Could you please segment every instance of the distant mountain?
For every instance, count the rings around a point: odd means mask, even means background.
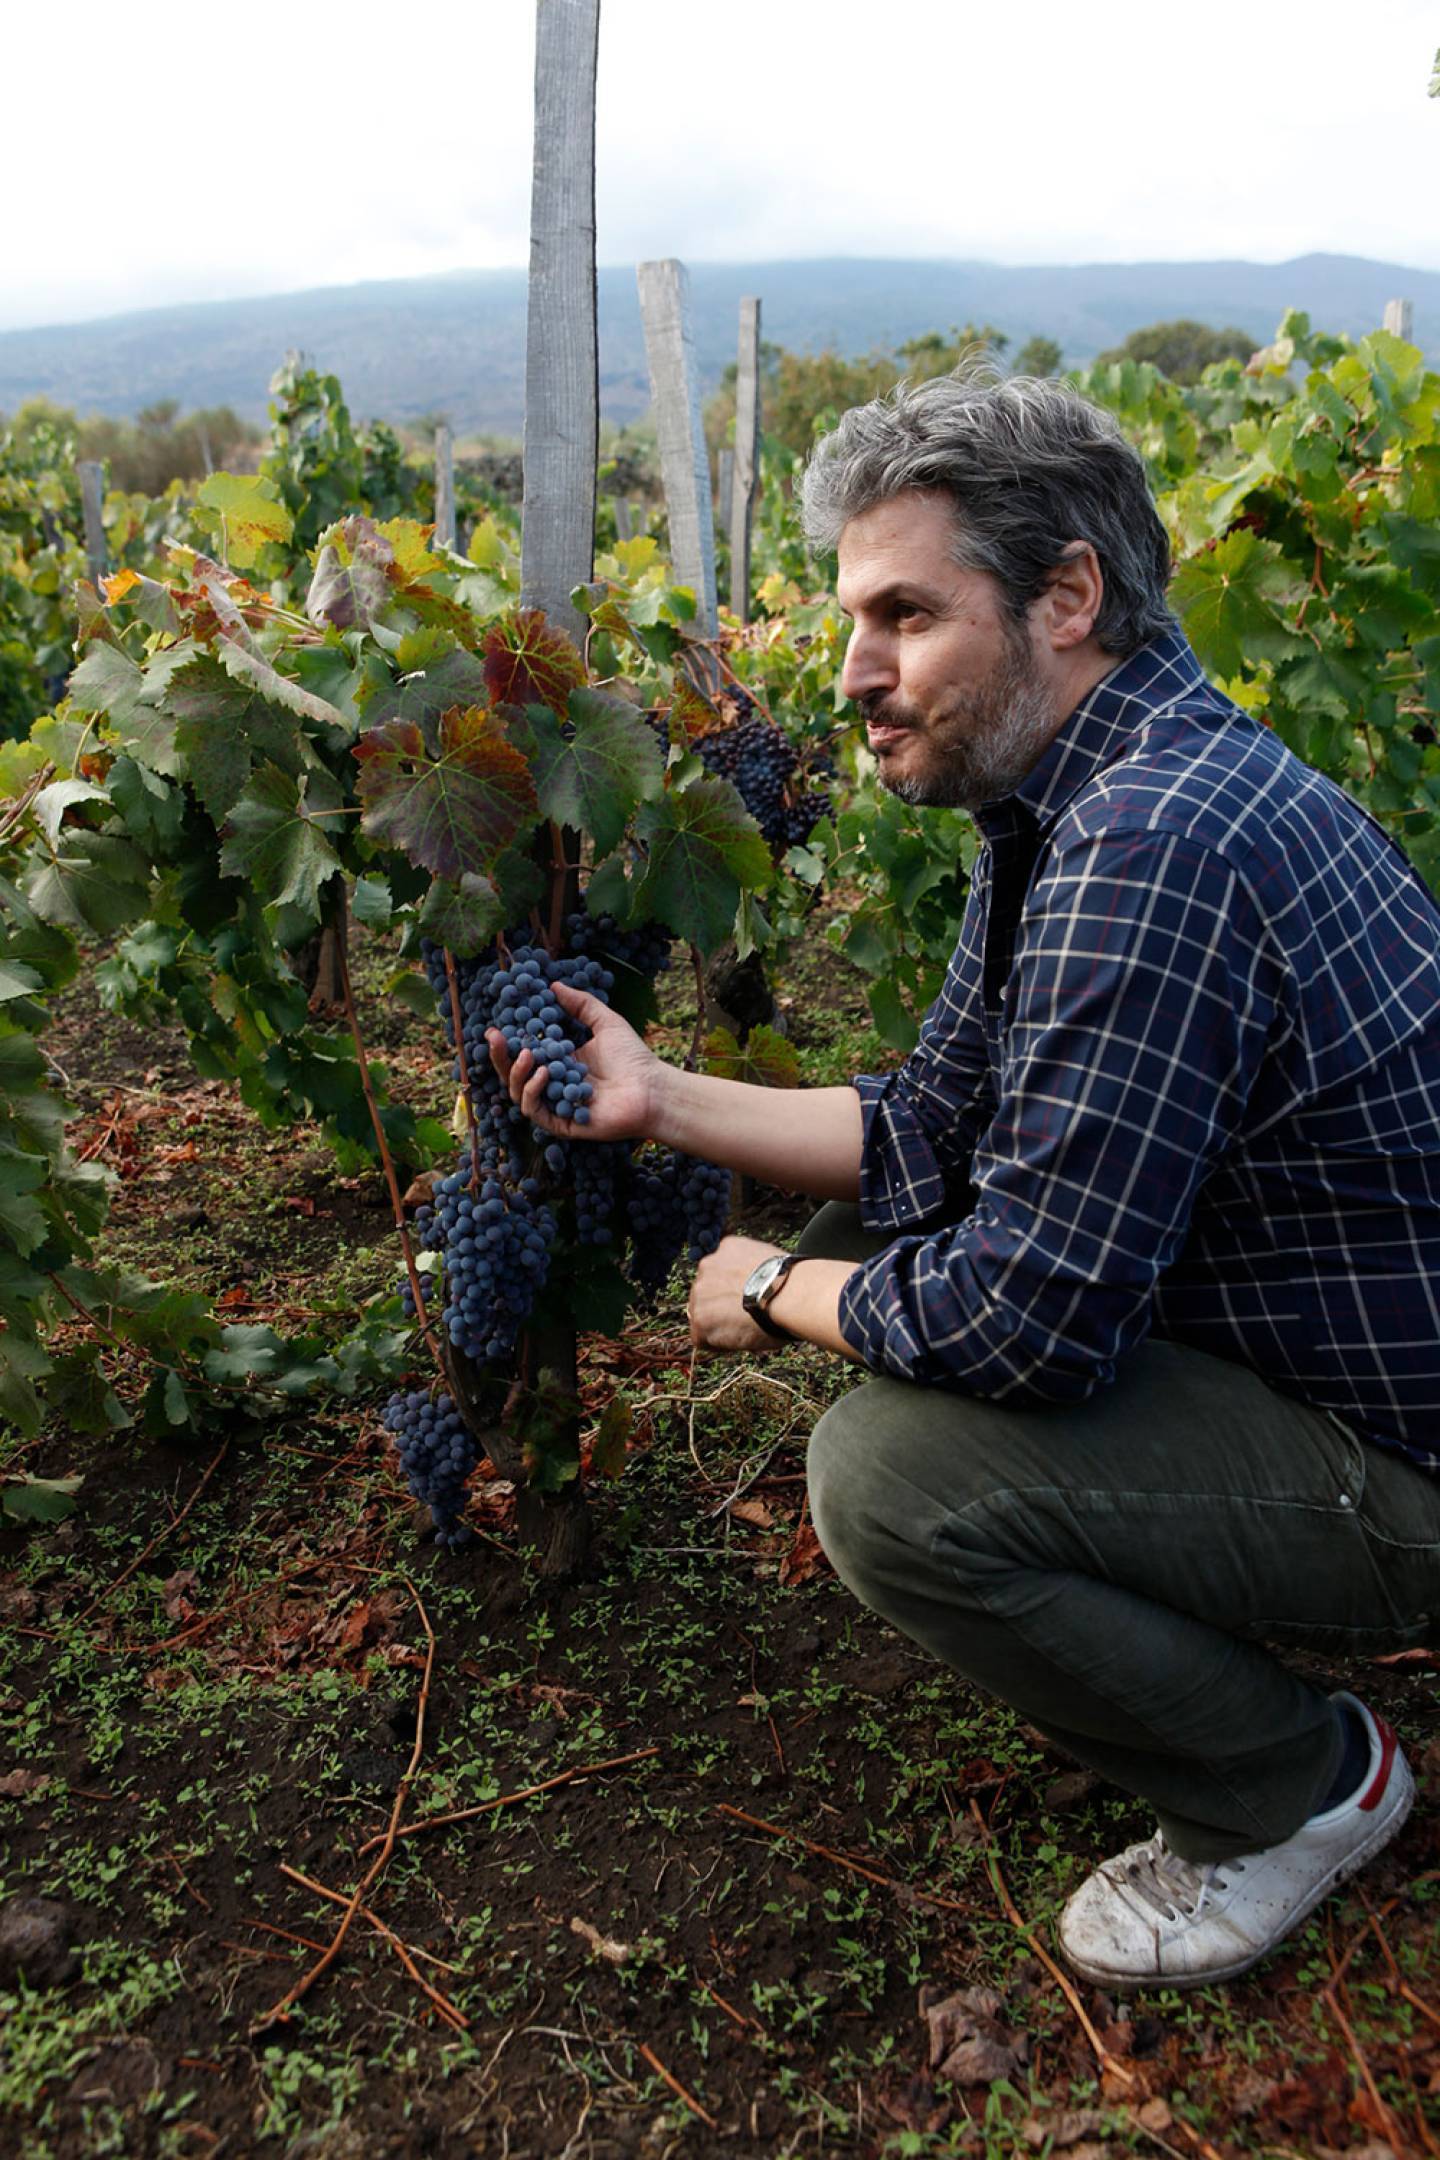
[[[0,333],[0,412],[38,393],[79,411],[128,415],[161,398],[174,397],[186,408],[227,403],[248,417],[263,418],[269,377],[287,350],[295,347],[340,376],[354,414],[402,422],[440,411],[462,432],[520,433],[523,417],[526,276],[507,270],[329,288],[256,299],[152,309],[87,323]],[[1047,268],[954,261],[817,260],[746,265],[695,263],[690,272],[696,345],[707,389],[734,356],[739,298],[749,292],[762,297],[764,336],[790,349],[862,353],[966,322],[990,323],[1009,334],[1014,349],[1035,333],[1058,339],[1068,363],[1083,362],[1151,322],[1189,315],[1216,327],[1239,326],[1264,343],[1289,305],[1307,309],[1318,327],[1360,335],[1380,322],[1388,298],[1412,299],[1416,341],[1440,357],[1440,274],[1344,256],[1314,254],[1277,265],[1234,262],[1110,264]],[[634,420],[649,404],[649,389],[633,267],[606,267],[599,272],[601,410],[618,423]]]

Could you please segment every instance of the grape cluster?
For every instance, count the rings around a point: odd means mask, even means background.
[[[441,1257],[440,1273],[430,1276],[447,1338],[467,1359],[493,1365],[506,1363],[548,1273],[553,1245],[562,1229],[579,1247],[611,1249],[640,1290],[652,1292],[664,1283],[682,1251],[697,1259],[718,1244],[728,1204],[729,1176],[711,1166],[655,1149],[634,1150],[629,1142],[592,1142],[584,1134],[593,1087],[579,1058],[589,1032],[562,1011],[551,985],[564,982],[608,1004],[615,982],[629,972],[648,980],[669,965],[673,936],[655,923],[623,928],[607,915],[579,911],[567,919],[563,952],[554,957],[520,931],[454,967],[478,1166],[468,1146],[416,1219],[420,1245]],[[534,1126],[509,1096],[492,1064],[485,1033],[492,1027],[503,1033],[512,1057],[525,1047],[548,1069],[547,1106],[568,1130],[557,1136]],[[425,944],[424,963],[461,1076],[443,948]],[[407,1314],[415,1313],[408,1279],[400,1287]]]
[[[442,1252],[445,1301],[442,1319],[451,1343],[467,1358],[485,1364],[506,1360],[546,1278],[557,1226],[553,1212],[539,1198],[539,1182],[527,1176],[512,1184],[490,1176],[475,1189],[468,1152],[462,1155],[456,1171],[435,1185],[433,1203],[417,1211],[416,1230],[423,1249]]]
[[[382,1424],[391,1435],[410,1493],[430,1507],[436,1544],[454,1548],[470,1542],[471,1532],[459,1519],[466,1483],[478,1460],[472,1435],[448,1392],[433,1397],[414,1391],[393,1394],[382,1414]]]
[[[714,1251],[722,1236],[730,1202],[730,1175],[718,1166],[663,1148],[650,1148],[636,1158],[625,1191],[626,1220],[631,1244],[631,1278],[642,1292],[654,1294],[663,1285],[683,1251],[692,1263]]]
[[[769,846],[777,853],[790,846],[802,844],[820,818],[829,815],[833,807],[829,795],[818,791],[800,793],[794,785],[800,762],[795,746],[775,723],[758,715],[748,693],[736,690],[731,696],[741,717],[735,725],[698,739],[693,748],[708,769],[732,782]]]

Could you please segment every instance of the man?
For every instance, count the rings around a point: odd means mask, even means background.
[[[1269,1644],[1366,1654],[1425,1641],[1440,1598],[1440,914],[1392,844],[1358,807],[1206,684],[1165,603],[1169,549],[1137,459],[1108,418],[1053,382],[945,379],[850,412],[816,451],[804,483],[811,541],[838,545],[840,601],[853,622],[842,685],[863,712],[883,783],[910,801],[971,808],[985,840],[947,984],[899,1073],[790,1096],[672,1070],[595,1000],[562,998],[591,1029],[592,1137],[643,1134],[825,1200],[793,1256],[732,1236],[699,1269],[690,1304],[696,1343],[741,1352],[802,1338],[872,1370],[815,1428],[808,1465],[813,1519],[839,1574],[866,1604],[1156,1810],[1159,1832],[1099,1868],[1066,1905],[1059,1932],[1072,1966],[1106,1987],[1202,1984],[1242,1972],[1398,1831],[1414,1790],[1393,1733],[1353,1696],[1328,1697],[1286,1668]],[[539,1123],[543,1071],[496,1058]]]

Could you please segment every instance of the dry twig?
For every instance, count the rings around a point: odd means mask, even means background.
[[[640,2042],[638,2051],[650,2066],[694,2114],[713,2130],[719,2129],[714,2119],[664,2065],[647,2044]]]
[[[395,1832],[398,1841],[438,1827],[480,1816],[570,1782],[655,1756],[662,1752],[657,1745],[628,1754],[561,1772],[532,1786],[468,1808],[428,1816]],[[361,1857],[383,1840],[378,1836],[367,1841],[358,1849]]]
[[[406,1579],[406,1587],[412,1596],[426,1633],[427,1648],[417,1707],[415,1740],[409,1762],[399,1784],[386,1832],[380,1842],[381,1849],[353,1891],[334,1937],[322,1956],[294,1985],[280,2001],[251,2028],[253,2032],[288,2016],[291,2007],[304,1997],[338,1955],[367,1890],[386,1866],[397,1841],[400,1815],[419,1766],[423,1749],[427,1703],[436,1649],[436,1637],[424,1605],[413,1585]]]
[[[190,1514],[226,1455],[231,1441],[227,1438],[222,1444],[178,1515],[151,1539],[137,1556],[110,1583],[106,1585],[77,1617],[77,1624],[86,1621],[105,1600],[128,1581],[158,1547]]]

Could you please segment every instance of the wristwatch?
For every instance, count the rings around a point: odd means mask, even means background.
[[[796,1262],[805,1256],[790,1252],[768,1256],[762,1260],[749,1275],[742,1294],[743,1309],[763,1330],[777,1340],[791,1341],[796,1339],[789,1331],[769,1316],[769,1307]]]

